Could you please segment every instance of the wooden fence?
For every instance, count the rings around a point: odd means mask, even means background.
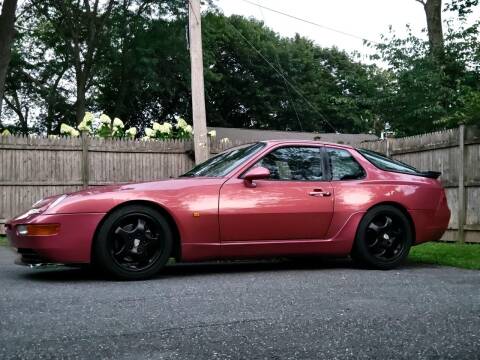
[[[444,236],[442,240],[453,241],[480,242],[480,127],[460,125],[458,128],[415,136],[402,138],[398,138],[362,143],[361,147],[383,153],[403,162],[422,170],[433,170],[442,172],[440,179],[445,187],[449,206],[452,213],[449,229]]]

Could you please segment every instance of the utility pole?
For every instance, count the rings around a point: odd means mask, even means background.
[[[203,59],[202,48],[201,25],[201,17],[200,0],[188,0],[189,4],[189,40],[191,64],[191,81],[192,103],[193,126],[194,132],[194,142],[195,160],[196,164],[204,162],[209,156],[206,120],[206,115],[204,91]]]

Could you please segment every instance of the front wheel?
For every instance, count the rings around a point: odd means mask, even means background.
[[[382,205],[372,209],[367,213],[359,224],[353,249],[351,254],[353,259],[366,266],[378,269],[386,270],[394,268],[402,264],[408,255],[411,246],[413,241],[413,233],[409,220],[403,212],[397,208],[389,205]]]
[[[136,280],[149,278],[157,273],[167,262],[172,250],[173,236],[169,225],[162,214],[156,210],[149,207],[138,205],[131,205],[116,210],[109,215],[101,225],[93,247],[93,264],[108,274],[124,280]]]

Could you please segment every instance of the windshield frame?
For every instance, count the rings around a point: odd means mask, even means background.
[[[197,165],[184,174],[180,175],[180,178],[223,178],[229,176],[233,172],[241,167],[250,160],[264,150],[268,143],[265,142],[260,141],[258,142],[244,144],[237,146],[232,147],[221,152],[210,158],[204,162]],[[233,161],[231,165],[226,168],[220,175],[214,175],[210,174],[200,175],[193,173],[200,171],[208,163],[213,163],[217,158],[224,157],[228,154],[241,149],[247,149],[249,148],[254,150],[238,159],[237,161]]]

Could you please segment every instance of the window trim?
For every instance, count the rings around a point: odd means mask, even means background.
[[[378,152],[366,149],[358,149],[358,153],[367,161],[377,169],[381,170],[381,171],[394,173],[413,176],[432,178],[436,179],[442,173],[436,172],[423,172],[410,165],[398,160],[392,159]],[[381,157],[385,158],[395,164],[397,161],[401,165],[414,171],[415,172],[401,171],[403,170],[387,169],[382,167],[376,164],[367,157],[361,152],[364,150],[366,150],[366,152],[370,152]]]
[[[327,164],[328,170],[328,178],[330,182],[347,181],[359,181],[363,180],[367,178],[367,172],[363,166],[361,164],[355,157],[350,150],[351,149],[342,148],[331,146],[325,146],[324,149],[325,163]],[[363,175],[361,178],[351,179],[343,179],[334,180],[333,177],[333,172],[331,166],[330,167],[331,161],[331,157],[328,152],[328,149],[339,150],[348,152],[353,159],[363,171]]]
[[[243,179],[245,174],[264,158],[274,151],[285,148],[310,148],[319,149],[320,154],[320,158],[322,162],[322,180],[295,180],[273,179],[271,178],[259,180],[262,181],[289,182],[302,182],[300,183],[324,182],[331,181],[328,178],[327,165],[325,159],[325,153],[326,153],[324,145],[318,145],[309,144],[305,145],[293,144],[289,144],[285,145],[280,145],[272,148],[268,151],[261,155],[259,158],[243,171],[241,173],[238,177],[239,179]]]

